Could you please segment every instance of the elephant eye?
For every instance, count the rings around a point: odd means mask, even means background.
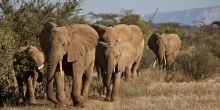
[[[63,43],[62,46],[63,48],[65,45],[65,43]]]

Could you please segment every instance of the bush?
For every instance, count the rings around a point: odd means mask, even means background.
[[[186,53],[180,54],[178,58],[177,57],[177,62],[179,65],[179,69],[183,71],[183,75],[184,74],[194,80],[200,80],[208,78],[214,75],[216,71],[218,63],[219,63],[217,58],[210,52],[206,46],[201,46],[196,49],[194,53],[188,54]]]
[[[142,56],[141,63],[140,61],[140,66],[139,66],[141,69],[146,68],[152,67],[156,56],[155,55],[152,50],[151,50],[147,47],[149,46],[145,44],[144,50]]]
[[[10,99],[10,100],[14,99],[13,97],[15,92],[15,88],[16,80],[15,75],[13,72],[13,67],[12,63],[13,55],[15,48],[16,45],[15,40],[16,35],[8,28],[2,24],[1,23],[0,32],[0,67],[0,104],[2,107],[3,102]]]

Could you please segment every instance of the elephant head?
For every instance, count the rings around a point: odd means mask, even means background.
[[[109,27],[103,25],[95,24],[91,24],[90,26],[94,28],[97,32],[99,36],[99,41],[105,42],[111,44],[109,43],[114,44],[115,44],[119,42],[119,40],[120,32],[118,30],[111,26]]]
[[[45,24],[43,31],[39,34],[39,40],[42,48],[46,55],[48,65],[47,70],[47,75],[48,75],[47,79],[48,98],[52,100],[50,94],[52,94],[53,90],[53,84],[52,79],[58,65],[60,66],[59,70],[60,70],[62,75],[62,61],[70,62],[74,62],[80,60],[78,59],[83,59],[83,57],[85,57],[86,52],[94,48],[98,41],[98,36],[96,32],[90,27],[86,25],[82,25],[78,24],[67,26],[58,26],[55,24],[51,22]],[[64,58],[65,55],[65,60]]]
[[[181,46],[181,41],[179,37],[177,36],[179,35],[173,34],[163,34],[161,35],[157,33],[155,33],[151,35],[148,41],[148,45],[151,50],[155,53],[157,58],[159,61],[159,65],[165,67],[167,64],[168,66],[172,64],[175,58],[178,53]]]
[[[38,78],[37,81],[40,82],[42,81],[44,72],[43,66],[44,68],[44,62],[45,62],[43,53],[39,51],[37,47],[29,45],[29,44],[24,45],[26,46],[20,47],[19,52],[25,52],[28,56],[29,54],[34,63],[36,70],[38,74]]]
[[[105,49],[103,53],[106,63],[106,75],[107,73],[106,82],[107,86],[109,86],[111,82],[112,78],[112,74],[125,71],[126,66],[127,67],[134,62],[136,54],[137,54],[135,49],[130,45],[132,44],[127,43],[113,44],[109,44],[104,42],[100,42],[100,43]]]

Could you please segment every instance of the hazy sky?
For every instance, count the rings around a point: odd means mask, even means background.
[[[220,6],[220,0],[85,0],[83,3],[82,8],[84,9],[83,12],[84,13],[92,12],[99,13],[118,13],[123,9],[134,9],[134,12],[139,14],[142,15],[142,16],[153,12],[158,8],[158,12],[165,12],[178,10],[182,10],[187,9],[204,7],[215,6]]]

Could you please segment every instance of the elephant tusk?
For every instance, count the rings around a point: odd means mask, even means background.
[[[38,70],[42,69],[44,66],[44,64],[42,64],[42,65],[38,67]]]
[[[63,74],[62,65],[62,61],[59,62],[60,66],[60,70],[61,76]]]
[[[113,73],[115,73],[115,67],[113,70]]]
[[[164,57],[164,63],[166,67],[166,63],[167,65],[165,54]]]
[[[156,64],[156,60],[157,60],[156,58],[153,64],[153,68],[154,68]]]
[[[153,69],[156,65],[157,58],[156,56],[154,63],[153,64]]]

